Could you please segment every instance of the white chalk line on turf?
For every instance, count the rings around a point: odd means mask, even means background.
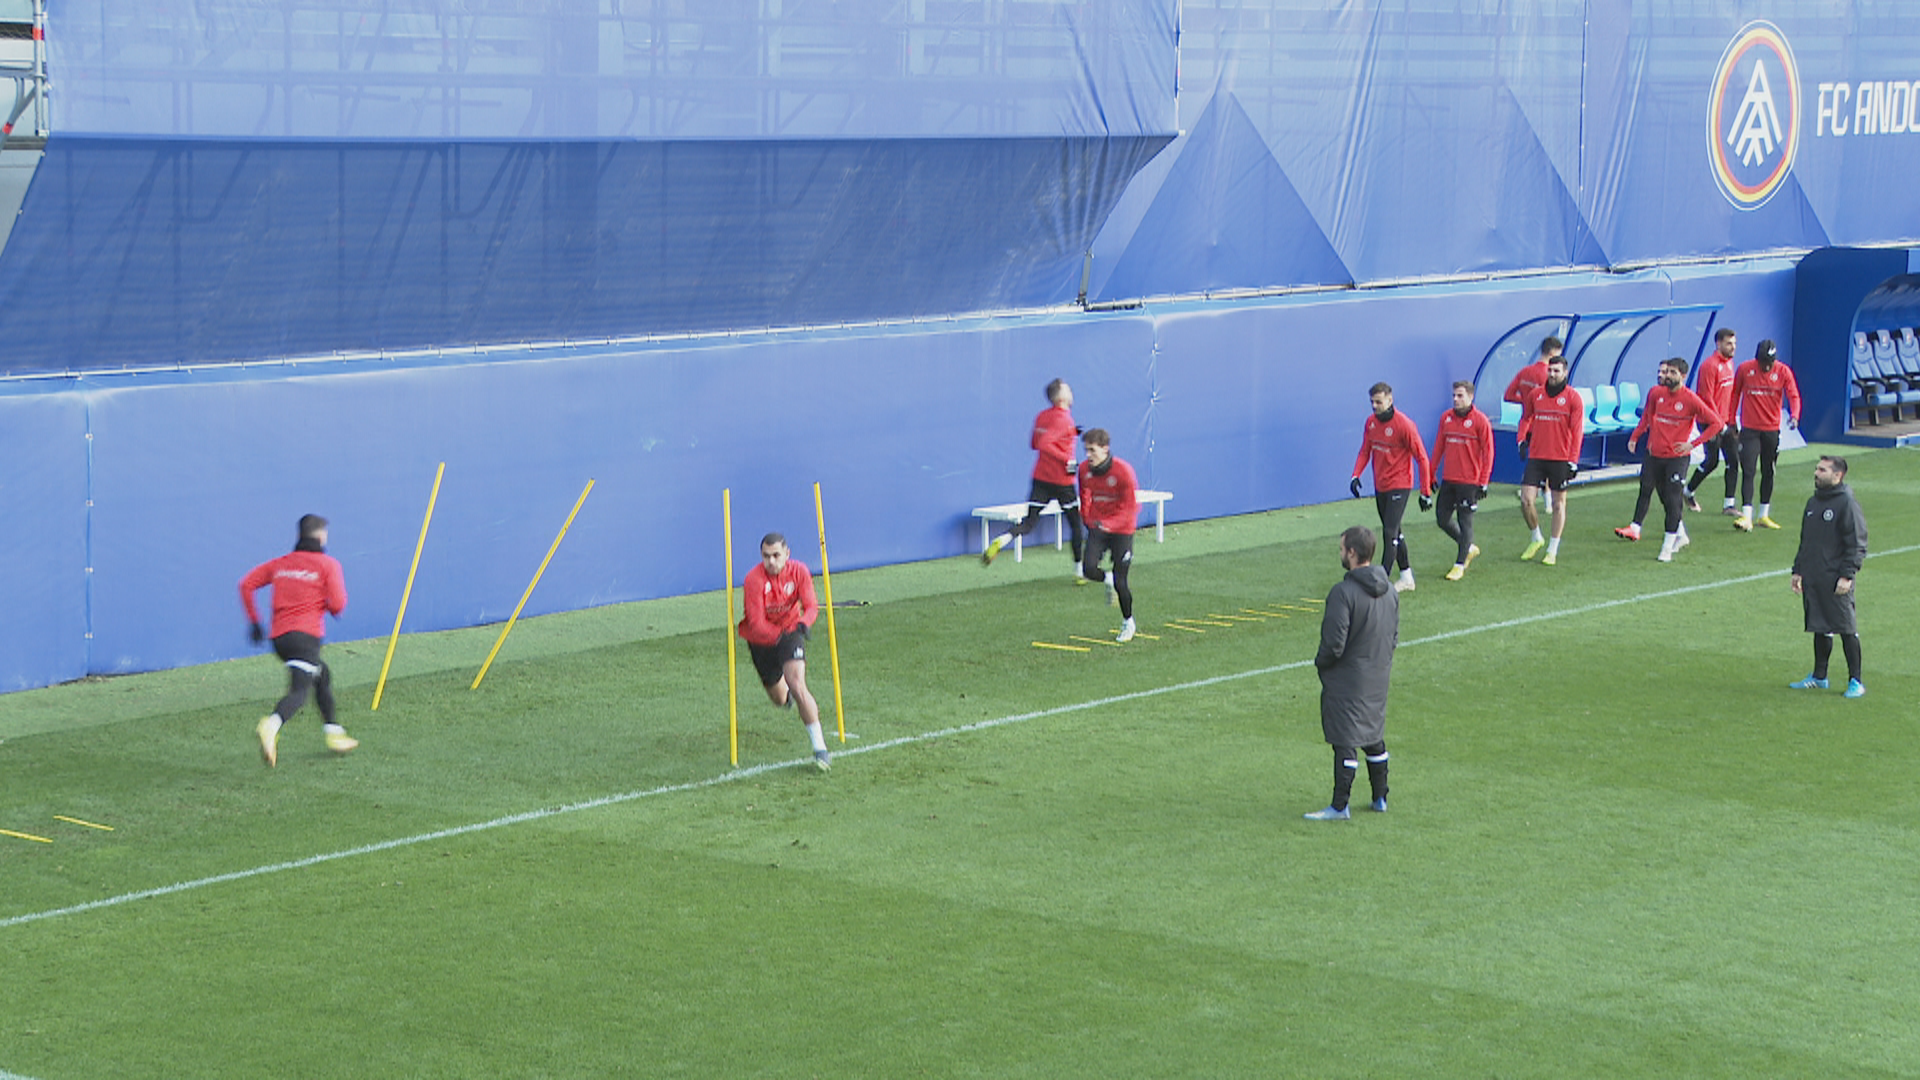
[[[331,862],[659,796],[716,787],[782,769],[813,765],[811,757],[761,764],[703,779],[590,799],[323,854],[128,893],[56,909],[0,918],[0,929]],[[836,756],[849,757],[1000,727],[1311,667],[1311,659],[1269,666],[975,722],[882,741],[840,751]],[[1652,592],[1434,634],[1400,643],[1400,648],[1443,642],[1473,635],[1786,576],[1786,570],[1777,570]],[[1920,544],[1869,554],[1870,559],[1920,551]],[[0,1080],[21,1080],[1,1072]]]
[[[0,1070],[0,1080],[31,1080],[31,1078],[26,1077],[3,1070]]]

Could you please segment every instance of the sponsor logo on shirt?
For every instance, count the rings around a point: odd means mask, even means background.
[[[315,571],[284,568],[276,571],[274,576],[276,580],[283,579],[290,579],[304,582],[315,583],[320,582],[320,575]]]

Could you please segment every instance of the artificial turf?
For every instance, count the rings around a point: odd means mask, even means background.
[[[1920,1074],[1913,899],[1920,877],[1912,708],[1920,677],[1920,467],[1913,450],[1849,454],[1877,553],[1859,579],[1868,697],[1787,690],[1811,655],[1785,575],[1814,452],[1783,460],[1778,532],[1739,536],[1717,514],[1689,515],[1695,543],[1670,567],[1611,535],[1634,498],[1627,484],[1578,491],[1558,567],[1522,563],[1519,511],[1503,488],[1480,515],[1483,555],[1462,583],[1443,582],[1449,545],[1423,516],[1409,526],[1421,586],[1405,598],[1388,733],[1395,770],[1391,812],[1321,825],[1298,816],[1325,803],[1332,763],[1317,728],[1313,603],[1339,575],[1332,537],[1372,512],[1360,501],[1171,527],[1164,547],[1141,537],[1133,579],[1143,640],[1076,653],[1031,646],[1110,636],[1118,617],[1045,546],[1018,564],[955,559],[834,576],[840,638],[849,739],[829,775],[812,772],[794,715],[765,705],[741,655],[741,766],[793,765],[729,777],[720,598],[692,597],[535,620],[517,630],[480,691],[466,689],[495,630],[408,636],[379,713],[366,711],[384,642],[330,646],[355,754],[327,755],[311,714],[288,725],[277,770],[260,766],[251,723],[281,689],[269,657],[0,697],[0,826],[55,842],[0,838],[0,1072],[42,1079],[157,1076],[1892,1076]],[[182,883],[180,891],[42,918],[21,918]],[[204,884],[200,880],[364,848],[377,850]],[[821,633],[809,675],[823,702],[832,697]],[[632,797],[507,824],[500,819],[612,795]]]

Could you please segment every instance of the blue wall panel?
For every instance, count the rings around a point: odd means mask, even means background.
[[[596,486],[526,611],[533,614],[720,587],[720,489],[733,489],[736,574],[744,574],[762,532],[786,531],[804,562],[816,560],[811,483],[822,483],[836,566],[847,569],[976,551],[972,506],[1021,500],[1032,468],[1027,434],[1053,376],[1075,384],[1077,421],[1106,428],[1148,485],[1173,490],[1175,520],[1241,513],[1343,497],[1373,381],[1387,380],[1429,440],[1454,378],[1470,378],[1488,347],[1510,328],[1537,315],[1721,302],[1745,341],[1791,339],[1791,263],[1781,262],[1731,273],[1603,275],[1076,315],[963,321],[922,327],[740,337],[640,347],[530,351],[491,362],[402,366],[349,361],[82,378],[53,393],[0,396],[4,450],[28,466],[1,491],[12,501],[1,598],[22,615],[1,632],[0,686],[17,688],[92,673],[128,672],[226,658],[248,652],[235,586],[248,567],[290,548],[295,520],[307,511],[328,515],[353,599],[333,638],[380,638],[389,631],[437,461],[448,468],[413,598],[408,630],[443,629],[505,619],[589,477]],[[91,658],[80,645],[91,620]]]
[[[311,511],[333,519],[333,550],[347,569],[351,602],[333,637],[379,637],[389,630],[437,461],[448,468],[410,609],[408,628],[445,628],[506,619],[587,479],[596,486],[525,613],[531,614],[716,588],[722,584],[720,489],[733,488],[737,569],[743,574],[764,531],[786,531],[804,562],[817,563],[811,483],[822,483],[837,566],[849,568],[955,553],[970,542],[970,506],[1024,498],[1031,459],[1025,436],[1047,380],[1061,375],[1084,386],[1077,415],[1113,428],[1119,453],[1144,462],[1152,334],[1145,318],[985,324],[944,333],[823,334],[797,339],[757,339],[644,351],[588,351],[531,360],[275,377],[227,369],[195,379],[138,380],[93,394],[96,440],[95,670],[121,672],[223,659],[245,649],[235,584],[249,566],[290,548],[294,521]]]
[[[0,459],[7,463],[0,477],[0,614],[0,690],[15,690],[79,678],[87,673],[87,422],[85,398],[71,393],[0,393]]]
[[[164,365],[503,342],[599,340],[656,333],[828,324],[1061,304],[1076,297],[1084,252],[1133,173],[1165,143],[1165,138],[638,143],[634,142],[346,143],[53,137],[0,259],[0,287],[14,311],[3,368],[15,372]]]

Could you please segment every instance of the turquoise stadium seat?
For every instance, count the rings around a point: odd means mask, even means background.
[[[1591,413],[1590,430],[1602,433],[1620,430],[1623,425],[1616,415],[1620,402],[1617,388],[1610,385],[1602,385],[1593,389],[1595,397]]]
[[[1636,382],[1622,382],[1617,388],[1619,399],[1616,415],[1627,431],[1637,427],[1641,416],[1644,400],[1641,388]]]
[[[1522,407],[1516,403],[1502,400],[1499,421],[1500,426],[1511,428],[1517,426],[1522,416]]]

